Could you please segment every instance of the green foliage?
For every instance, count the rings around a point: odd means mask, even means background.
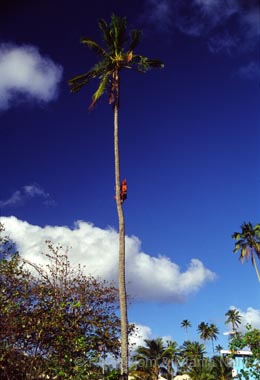
[[[109,99],[109,104],[114,104],[118,98],[119,84],[119,72],[123,69],[133,69],[140,72],[145,72],[151,68],[161,68],[164,66],[161,61],[136,54],[134,51],[140,42],[142,34],[141,31],[135,30],[130,31],[129,36],[127,33],[127,24],[125,16],[122,18],[112,14],[109,25],[104,19],[100,19],[98,25],[102,32],[104,48],[96,42],[88,38],[82,38],[80,41],[96,54],[101,60],[86,73],[75,77],[69,80],[69,84],[71,92],[77,92],[92,79],[99,79],[99,85],[92,97],[92,102],[89,108],[92,109],[103,94],[107,91]]]
[[[260,280],[260,276],[256,262],[255,255],[260,259],[260,224],[253,226],[250,222],[241,224],[241,232],[234,232],[231,237],[236,240],[235,247],[233,251],[235,253],[240,252],[239,258],[242,263],[245,259],[247,260],[251,259],[252,265],[254,266],[259,282]]]
[[[241,323],[241,318],[242,318],[238,310],[234,309],[229,309],[225,314],[226,318],[227,316],[227,321],[226,319],[225,324],[230,324],[232,325],[232,329],[234,332],[238,328]]]
[[[260,330],[251,328],[253,327],[249,323],[246,327],[247,330],[244,334],[240,333],[236,333],[230,342],[229,347],[232,352],[233,352],[232,357],[235,352],[244,349],[248,349],[252,352],[252,356],[247,357],[245,362],[246,368],[241,371],[239,375],[240,380],[244,380],[251,379],[260,380]]]
[[[185,374],[189,375],[192,380],[232,380],[232,367],[229,360],[217,355],[210,358],[206,356],[205,346],[197,341],[185,341],[182,346],[178,347],[176,342],[168,341],[165,345],[161,338],[154,340],[146,340],[145,345],[137,348],[136,353],[133,358],[136,362],[129,374],[136,379],[157,380],[160,373],[165,379],[172,380],[177,373],[181,375]]]
[[[0,244],[1,249],[0,272],[0,380],[25,380],[42,376],[63,380],[72,379],[83,379],[100,377],[100,368],[98,364],[100,356],[99,348],[101,343],[104,349],[116,357],[119,353],[119,338],[120,322],[117,315],[118,303],[118,292],[114,286],[90,276],[86,277],[80,267],[75,269],[71,267],[67,255],[67,251],[60,246],[54,247],[51,243],[47,242],[49,253],[45,255],[49,262],[45,267],[23,261],[19,254],[15,252],[13,244],[5,237],[0,237]]]

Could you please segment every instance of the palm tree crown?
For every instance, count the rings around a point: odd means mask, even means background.
[[[234,333],[238,327],[241,323],[241,318],[242,318],[238,310],[234,309],[229,309],[225,314],[225,315],[227,318],[225,322],[225,324],[229,324],[229,322],[232,326],[232,329]]]
[[[162,62],[156,59],[151,59],[134,53],[134,50],[141,40],[142,33],[138,30],[132,30],[128,38],[127,33],[126,17],[122,18],[112,14],[110,25],[103,19],[99,19],[99,27],[103,33],[104,47],[92,40],[87,38],[82,38],[81,42],[95,52],[101,59],[98,63],[93,66],[88,72],[77,76],[69,80],[69,84],[71,92],[78,92],[84,85],[88,84],[90,80],[98,78],[100,82],[98,87],[92,98],[92,102],[89,108],[92,109],[100,97],[108,90],[109,104],[115,104],[116,98],[116,94],[119,85],[118,80],[119,71],[123,69],[133,69],[140,72],[145,72],[151,68],[161,68],[164,66]]]
[[[191,322],[188,320],[186,319],[181,322],[181,326],[183,329],[184,327],[187,332],[188,327],[191,327]]]
[[[200,339],[204,341],[205,343],[207,340],[211,340],[213,349],[213,353],[214,351],[213,341],[216,340],[219,333],[219,329],[217,327],[214,323],[209,324],[204,322],[202,322],[198,325],[198,329],[197,330],[200,334]]]
[[[145,339],[145,346],[139,346],[136,350],[134,357],[133,355],[133,360],[138,362],[137,368],[142,368],[143,372],[147,372],[151,374],[151,379],[158,380],[160,369],[161,363],[162,365],[164,361],[164,357],[165,349],[164,344],[162,338],[152,339],[153,340]]]
[[[260,275],[257,266],[255,258],[255,253],[260,260],[260,223],[254,226],[250,223],[243,223],[241,226],[241,232],[236,232],[232,234],[232,238],[236,240],[235,247],[233,251],[235,253],[240,252],[239,258],[242,263],[244,259],[248,260],[251,256],[251,260],[256,272],[259,282],[260,280]]]

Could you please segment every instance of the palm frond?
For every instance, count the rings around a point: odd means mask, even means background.
[[[139,30],[135,30],[135,29],[131,31],[131,39],[128,49],[129,52],[134,50],[139,43],[140,43],[142,36],[142,32]]]
[[[137,65],[138,69],[143,72],[145,72],[150,69],[153,68],[163,68],[164,66],[164,65],[160,60],[154,59],[150,59],[144,56],[138,55],[133,55],[133,63]]]
[[[105,56],[107,55],[107,53],[104,48],[102,48],[99,44],[92,40],[87,38],[81,38],[81,43],[85,45],[87,45],[88,48],[93,51],[98,55]]]
[[[127,40],[126,33],[126,17],[121,18],[114,14],[111,16],[110,31],[111,36],[112,34],[115,51],[117,53],[121,50],[122,50],[124,44]]]
[[[97,75],[96,71],[92,70],[82,75],[79,75],[73,78],[68,81],[69,86],[72,93],[77,92],[86,84],[91,80],[98,76]]]
[[[232,234],[232,238],[236,240],[240,239],[241,238],[241,234],[237,232],[235,232]]]
[[[98,64],[96,64],[93,68],[86,73],[84,74],[79,75],[73,78],[68,81],[69,86],[72,93],[78,92],[83,86],[93,79],[97,78],[102,77],[102,76],[106,70],[106,66],[103,64],[104,65]]]
[[[113,39],[110,33],[110,29],[107,23],[104,19],[99,19],[98,23],[99,27],[103,33],[103,38],[106,44],[111,47],[112,45],[113,47]]]
[[[104,93],[107,87],[108,81],[111,74],[110,72],[109,72],[105,74],[101,80],[97,90],[96,91],[93,95],[92,97],[92,101],[89,107],[89,110],[93,109],[96,103],[99,99]]]

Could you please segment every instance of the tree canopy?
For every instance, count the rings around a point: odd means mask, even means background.
[[[44,267],[31,263],[25,262],[15,250],[13,244],[6,238],[1,237],[0,242],[1,249],[0,274],[0,378],[4,380],[23,380],[35,378],[42,376],[59,379],[80,379],[85,376],[95,367],[100,355],[100,344],[108,352],[116,357],[119,352],[119,345],[120,322],[117,315],[118,303],[118,290],[112,285],[93,277],[84,275],[82,267],[73,268],[68,259],[66,250],[61,246],[54,247],[51,243],[47,242],[49,252],[45,254],[50,262]]]

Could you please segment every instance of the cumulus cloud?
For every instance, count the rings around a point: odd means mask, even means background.
[[[199,38],[203,37],[211,53],[218,53],[233,54],[239,52],[244,52],[252,51],[256,48],[259,37],[259,5],[257,0],[252,0],[249,2],[242,2],[239,0],[192,0],[186,1],[178,0],[174,1],[168,0],[163,0],[159,2],[154,0],[146,0],[144,21],[151,23],[159,30],[165,30],[169,33],[177,30],[184,34]]]
[[[9,108],[13,105],[19,102],[30,101],[36,101],[46,103],[56,99],[58,86],[62,76],[62,67],[54,62],[50,59],[41,55],[36,47],[28,45],[19,46],[12,44],[0,44],[0,110],[5,110]]]
[[[145,339],[152,339],[152,332],[151,328],[145,325],[137,324],[139,323],[134,323],[135,327],[135,331],[129,336],[129,343],[131,351],[134,351],[137,347],[145,345]]]
[[[242,317],[242,322],[243,330],[244,330],[246,325],[249,324],[254,328],[260,329],[260,310],[255,309],[251,307],[248,307],[246,311],[241,311],[243,310],[238,309],[239,312]]]
[[[71,247],[68,254],[72,263],[85,265],[87,273],[104,278],[110,281],[117,282],[118,252],[118,235],[116,231],[110,228],[102,229],[83,221],[76,222],[73,228],[62,226],[47,226],[43,227],[32,225],[25,221],[18,220],[15,216],[10,217],[1,217],[0,222],[5,225],[6,232],[15,242],[23,257],[32,262],[44,264],[45,260],[41,252],[46,252],[45,240],[50,240],[54,243],[61,243],[65,247]],[[163,256],[153,257],[141,251],[141,243],[137,237],[126,237],[126,256],[128,292],[135,300],[166,302],[184,302],[187,296],[197,291],[208,282],[214,280],[216,276],[213,272],[206,268],[200,260],[192,259],[186,269],[181,271],[180,267],[168,258]]]
[[[231,305],[229,309],[236,309],[239,313],[242,318],[241,319],[241,324],[238,329],[242,332],[245,332],[246,328],[246,325],[249,324],[254,328],[260,329],[260,310],[255,309],[251,307],[248,307],[245,312],[239,308]]]
[[[38,197],[45,199],[44,200],[44,204],[49,205],[54,205],[55,202],[51,199],[50,194],[46,192],[43,188],[36,184],[29,184],[31,185],[26,185],[21,188],[22,189],[17,190],[8,198],[4,200],[0,200],[0,208],[16,206],[22,204],[26,201],[33,198]]]

